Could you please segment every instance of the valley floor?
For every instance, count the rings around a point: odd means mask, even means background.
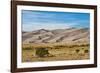
[[[22,62],[31,62],[46,61],[54,61],[69,60],[83,60],[88,59],[91,57],[89,55],[90,47],[88,43],[48,43],[46,44],[43,43],[39,44],[23,44],[22,51]],[[42,57],[40,57],[36,56],[36,49],[38,49],[39,48],[46,48],[48,50],[49,54],[49,55]]]

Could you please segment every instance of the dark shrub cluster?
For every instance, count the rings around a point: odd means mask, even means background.
[[[79,53],[81,51],[78,49],[76,49],[76,53]]]
[[[36,55],[39,57],[44,57],[44,56],[49,54],[48,50],[45,48],[37,48],[36,51]]]
[[[24,48],[22,49],[24,50],[32,50],[32,47],[26,47]]]
[[[89,53],[89,50],[84,50],[84,53]]]

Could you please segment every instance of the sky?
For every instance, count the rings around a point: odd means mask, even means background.
[[[79,13],[73,12],[60,12],[46,11],[41,11],[27,10],[22,10],[21,16],[22,15],[21,17],[22,21],[22,30],[25,31],[32,31],[42,29],[52,30],[57,29],[65,29],[74,27],[77,28],[89,28],[90,24],[90,14],[88,13],[81,13],[77,12]]]

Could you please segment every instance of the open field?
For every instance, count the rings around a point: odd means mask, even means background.
[[[89,50],[90,45],[87,43],[71,43],[73,42],[69,43],[70,42],[66,43],[46,43],[32,44],[23,44],[22,47],[22,62],[31,62],[46,61],[53,61],[68,60],[80,60],[89,59],[89,54],[90,48]],[[40,57],[36,55],[36,50],[39,48],[46,48],[47,49],[49,54],[45,56],[41,57]]]

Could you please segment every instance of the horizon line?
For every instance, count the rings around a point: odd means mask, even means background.
[[[70,28],[64,28],[64,29],[68,30],[66,29],[90,29],[90,27],[72,27]],[[24,32],[28,32],[40,30],[50,30],[48,31],[54,30],[58,30],[56,29],[49,29],[41,28],[39,29],[29,31],[23,30],[21,31]],[[63,28],[59,28],[62,29],[63,29]]]

